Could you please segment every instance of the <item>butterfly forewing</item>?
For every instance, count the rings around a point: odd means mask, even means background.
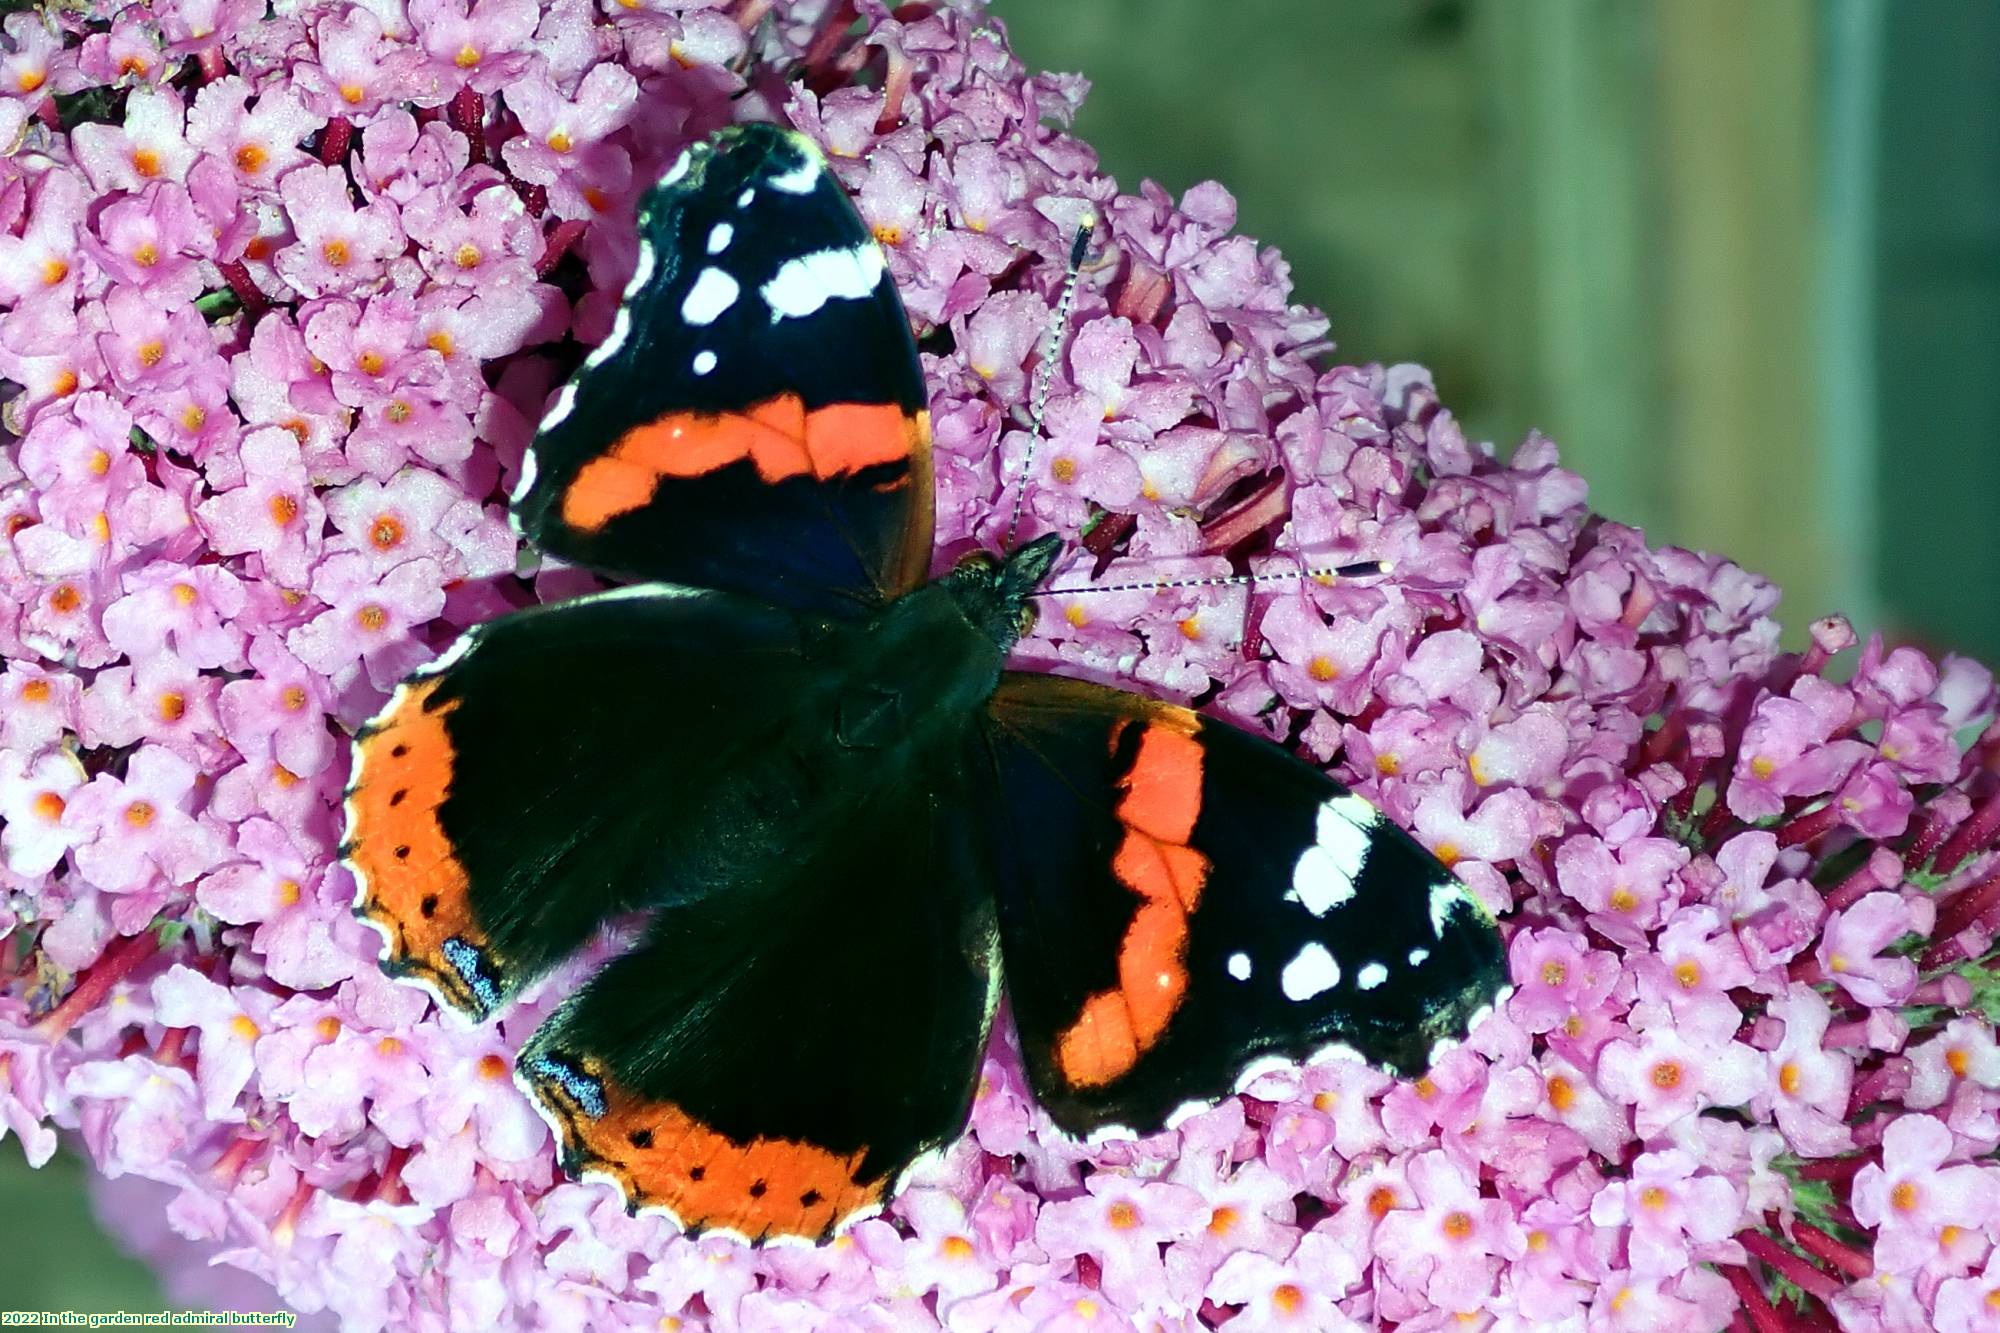
[[[744,125],[697,145],[643,200],[639,215],[640,258],[611,333],[558,396],[531,446],[514,512],[523,531],[542,551],[605,572],[738,591],[783,605],[854,614],[921,583],[930,569],[933,504],[926,391],[906,318],[877,244],[809,139],[769,125]]]

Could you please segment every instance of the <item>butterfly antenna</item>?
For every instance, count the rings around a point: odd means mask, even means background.
[[[1017,481],[1010,520],[1001,548],[1003,552],[1012,550],[1024,506],[1026,487],[1036,446],[1038,442],[1062,337],[1073,306],[1083,260],[1087,253],[1095,225],[1095,218],[1087,215],[1079,225],[1070,247],[1062,290],[1046,336],[1042,364],[1038,368],[1028,428],[1029,439]]]
[[[1394,568],[1391,561],[1365,561],[1340,566],[1311,570],[1276,571],[1254,574],[1159,580],[1112,585],[1038,589],[1027,596],[1060,596],[1139,591],[1162,591],[1188,588],[1226,586],[1283,580],[1320,580],[1358,578],[1388,574]]]

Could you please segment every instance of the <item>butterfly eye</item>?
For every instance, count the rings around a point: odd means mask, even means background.
[[[954,572],[973,572],[989,575],[1001,568],[1001,560],[991,552],[980,550],[969,553],[957,562]]]
[[[1025,637],[1031,633],[1038,621],[1039,613],[1038,607],[1033,602],[1024,602],[1017,611],[1016,632],[1018,637]]]

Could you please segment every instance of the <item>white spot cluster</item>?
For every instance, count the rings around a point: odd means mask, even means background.
[[[692,369],[697,376],[704,376],[713,371],[718,362],[717,354],[711,350],[702,350],[693,358]]]
[[[684,299],[681,310],[682,319],[690,325],[705,326],[711,323],[733,305],[740,291],[737,281],[722,269],[713,266],[701,270]]]
[[[707,252],[712,255],[720,253],[727,248],[733,238],[734,229],[732,224],[726,221],[715,223],[709,234],[706,243]]]
[[[1430,950],[1419,947],[1411,950],[1408,956],[1408,961],[1411,967],[1419,966],[1430,957]]]
[[[1294,868],[1293,883],[1285,898],[1301,905],[1316,918],[1354,898],[1355,885],[1363,872],[1381,815],[1373,806],[1349,793],[1326,800],[1317,814],[1316,843],[1302,854]]]
[[[785,261],[759,291],[771,312],[772,322],[811,315],[832,299],[863,299],[874,292],[886,268],[880,247],[870,239],[850,249],[819,251]]]
[[[1227,968],[1230,975],[1238,981],[1248,980],[1252,972],[1252,965],[1249,956],[1241,951],[1231,955],[1227,961]]]
[[[1356,975],[1356,987],[1363,991],[1369,991],[1383,984],[1389,976],[1387,968],[1379,962],[1369,962],[1359,969]]]
[[[1280,979],[1281,988],[1286,997],[1295,1002],[1306,1001],[1338,985],[1341,975],[1339,965],[1328,950],[1319,942],[1309,942],[1283,968]]]

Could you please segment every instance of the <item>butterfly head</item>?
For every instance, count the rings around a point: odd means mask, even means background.
[[[967,619],[988,633],[1003,650],[1008,649],[1035,625],[1035,608],[1031,599],[1067,542],[1060,533],[1048,533],[1017,548],[1004,557],[982,550],[966,556],[941,580],[959,602]]]

